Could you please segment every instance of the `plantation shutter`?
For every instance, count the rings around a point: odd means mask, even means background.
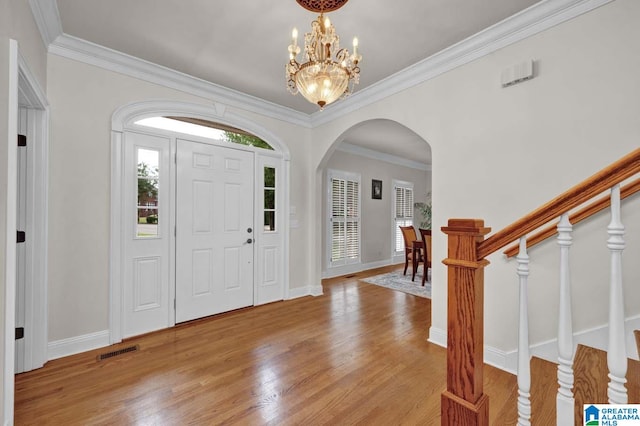
[[[397,182],[394,186],[395,197],[394,201],[395,207],[394,229],[395,241],[395,249],[396,253],[400,252],[404,252],[404,242],[400,226],[413,226],[413,188],[411,183],[401,183]]]
[[[345,188],[346,181],[335,178],[331,180],[332,184],[332,209],[331,224],[332,228],[331,235],[331,263],[340,259],[344,259],[346,251],[345,244],[345,223],[344,218],[346,193]]]
[[[347,206],[346,217],[346,258],[349,260],[359,260],[360,244],[359,238],[360,234],[359,222],[360,218],[359,199],[359,183],[354,181],[347,181],[346,202]]]
[[[332,170],[330,178],[331,199],[330,214],[330,266],[339,266],[347,264],[358,263],[360,259],[360,187],[359,176],[354,176]]]

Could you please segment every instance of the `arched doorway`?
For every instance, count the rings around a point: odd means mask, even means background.
[[[376,119],[360,123],[344,131],[322,159],[317,172],[321,196],[318,202],[323,213],[322,230],[322,249],[323,257],[321,268],[323,278],[341,275],[398,263],[404,259],[404,248],[398,226],[412,224],[417,228],[426,226],[427,219],[421,216],[421,209],[414,206],[418,203],[431,203],[431,147],[422,137],[400,123],[385,119]],[[331,206],[333,195],[331,185],[336,179],[351,182],[351,186],[358,189],[358,198],[354,204],[360,207],[359,217],[350,219],[352,232],[342,232],[340,227],[343,220],[333,216],[338,213]],[[350,250],[340,250],[341,238],[345,239],[344,246],[354,248]],[[405,204],[401,210],[397,210],[399,199]],[[344,193],[346,198],[355,196],[351,194]],[[342,262],[340,256],[347,257]]]
[[[260,126],[221,108],[215,110],[196,104],[152,101],[128,105],[115,112],[112,121],[112,202],[110,304],[110,342],[115,343],[123,338],[171,326],[176,323],[241,307],[285,299],[288,286],[287,262],[288,216],[284,211],[288,201],[288,150],[276,136]],[[185,122],[216,123],[226,129],[231,128],[267,142],[273,149],[269,150],[250,145],[238,145],[226,140],[144,125],[141,120],[154,117],[169,118]],[[150,189],[143,196],[145,205],[141,204],[140,188]]]

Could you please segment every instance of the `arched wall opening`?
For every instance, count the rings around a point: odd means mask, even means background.
[[[431,146],[425,139],[403,124],[389,119],[373,119],[363,121],[344,130],[326,151],[316,170],[316,223],[317,258],[322,259],[315,264],[318,269],[318,279],[337,276],[404,262],[404,250],[395,246],[398,233],[395,206],[395,195],[400,189],[398,185],[409,188],[412,196],[411,205],[415,203],[431,203]],[[335,243],[338,225],[332,223],[330,207],[331,196],[330,177],[336,175],[358,180],[360,196],[359,206],[360,210],[359,219],[353,226],[358,228],[358,259],[350,258],[348,254],[343,262],[339,260],[341,254]],[[427,225],[418,208],[413,208],[413,224],[416,230]]]

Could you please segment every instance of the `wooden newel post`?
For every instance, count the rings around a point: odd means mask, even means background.
[[[483,392],[483,320],[484,268],[490,262],[477,258],[477,246],[491,230],[485,227],[482,219],[449,219],[448,226],[441,229],[448,236],[448,257],[443,262],[448,268],[447,359],[447,388],[441,395],[441,425],[463,425],[467,426],[480,425],[489,425],[489,399]]]

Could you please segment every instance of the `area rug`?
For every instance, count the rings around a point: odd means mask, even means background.
[[[410,272],[408,271],[406,276],[402,274],[401,270],[392,272],[366,278],[361,279],[361,281],[414,295],[420,297],[427,298],[431,298],[431,285],[430,280],[426,281],[424,286],[421,285],[422,278],[422,274],[416,274],[414,281],[412,283]]]

